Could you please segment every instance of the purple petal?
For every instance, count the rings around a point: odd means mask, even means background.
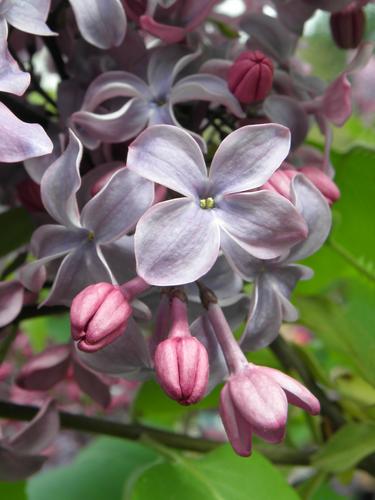
[[[81,390],[90,396],[92,399],[105,408],[109,406],[111,401],[111,394],[109,385],[105,383],[102,377],[87,367],[76,358],[73,363],[74,377]]]
[[[129,169],[146,178],[187,196],[196,197],[198,192],[204,189],[206,182],[206,168],[202,152],[196,143],[188,133],[175,127],[167,125],[157,125],[146,130],[130,145],[128,154],[127,165]]]
[[[275,18],[262,14],[255,13],[242,17],[240,25],[243,30],[251,35],[250,40],[247,44],[250,49],[258,49],[275,60],[281,63],[286,62],[293,55],[298,38],[292,34]]]
[[[258,370],[274,380],[283,388],[287,396],[288,402],[307,411],[313,415],[320,413],[320,404],[316,397],[298,381],[275,369],[267,367],[258,367]]]
[[[6,281],[0,282],[0,328],[8,324],[14,320],[18,315],[21,310],[23,305],[24,291],[23,286],[18,281],[12,280],[14,281]]]
[[[142,97],[145,99],[152,98],[149,88],[144,81],[137,76],[131,73],[123,71],[110,71],[100,75],[91,83],[86,92],[82,106],[82,110],[89,111],[93,111],[100,105],[111,98],[122,97]]]
[[[90,149],[94,149],[98,147],[101,141],[107,143],[117,143],[126,141],[138,135],[142,129],[146,127],[150,111],[148,103],[142,98],[133,98],[118,110],[104,114],[100,114],[84,111],[78,111],[71,116],[71,122],[74,129],[81,139],[84,145]]]
[[[278,295],[273,288],[266,274],[257,278],[254,284],[251,300],[249,315],[241,341],[241,348],[245,351],[254,351],[266,347],[278,336],[282,320],[281,304]]]
[[[215,212],[220,227],[232,238],[252,255],[262,259],[270,259],[281,255],[297,242],[306,237],[307,229],[304,220],[291,203],[280,195],[265,191],[226,195],[217,205]]]
[[[55,345],[47,348],[41,353],[34,356],[25,363],[17,377],[16,382],[18,386],[26,390],[37,391],[45,391],[50,389],[66,377],[70,361],[71,347],[65,344],[63,345]]]
[[[233,94],[229,90],[228,85],[226,81],[214,75],[204,74],[197,74],[195,75],[187,76],[174,85],[171,92],[170,99],[173,104],[197,100],[207,101],[216,104],[225,106],[231,113],[240,118],[245,116],[240,104]]]
[[[54,401],[48,400],[40,409],[36,416],[19,432],[9,440],[9,443],[16,452],[32,454],[41,452],[50,445],[56,437],[59,430],[59,418],[55,403]]]
[[[154,184],[134,173],[127,168],[123,168],[114,174],[104,188],[93,198],[86,205],[83,209],[81,219],[82,225],[94,233],[95,239],[98,243],[108,243],[115,240],[134,227],[143,213],[151,206],[154,195]]]
[[[252,125],[243,127],[230,134],[220,145],[213,159],[209,175],[214,195],[232,193],[253,189],[264,184],[280,165],[289,152],[290,144],[290,133],[285,127],[274,124],[266,124],[262,125]]]
[[[50,30],[45,21],[47,19],[50,8],[51,0],[3,0],[1,7],[4,13],[4,16],[9,24],[18,29],[25,32],[43,36],[54,35],[58,34]]]
[[[169,92],[176,77],[186,66],[200,55],[200,51],[199,50],[193,53],[187,51],[186,49],[179,45],[173,45],[169,46],[156,48],[151,54],[147,70],[148,81],[152,92],[155,97],[164,98]]]
[[[351,86],[346,73],[341,75],[330,84],[323,95],[321,106],[321,112],[330,122],[339,127],[343,126],[350,117],[352,113],[352,97]]]
[[[0,134],[2,139],[0,146],[0,162],[11,163],[22,161],[29,158],[41,156],[52,152],[53,144],[43,129],[39,124],[33,124],[24,122],[18,119],[4,104],[0,103]]]
[[[122,42],[126,34],[127,21],[124,9],[120,0],[69,0],[74,12],[80,32],[85,40],[95,46],[102,49],[108,49],[115,46],[119,46]]]
[[[130,319],[127,327],[123,334],[116,340],[99,351],[92,353],[86,353],[77,350],[76,352],[80,360],[93,370],[111,375],[117,375],[129,379],[141,380],[149,378],[152,374],[152,364],[146,340],[134,320]]]
[[[316,9],[315,5],[310,6],[306,2],[299,0],[289,0],[287,3],[283,0],[273,0],[276,6],[278,17],[283,25],[290,31],[300,36],[302,35],[304,24],[314,13]]]
[[[250,425],[237,410],[233,404],[229,391],[228,385],[225,385],[221,392],[220,399],[220,409],[219,407],[220,414],[228,439],[234,450],[238,455],[246,457],[251,455],[252,447],[252,430]]]
[[[263,262],[260,260],[253,257],[229,236],[225,231],[221,231],[221,248],[232,268],[246,280],[253,281],[258,273]]]
[[[290,97],[282,95],[271,95],[264,101],[263,108],[264,112],[269,119],[288,128],[291,133],[291,147],[294,149],[303,143],[307,135],[309,127],[308,116],[298,101]]]
[[[135,235],[135,249],[138,274],[147,282],[154,285],[167,286],[182,284],[194,281],[209,271],[215,262],[219,253],[220,233],[215,217],[206,210],[201,209],[196,202],[184,198],[166,201],[155,205],[139,220]]]
[[[79,169],[83,151],[81,143],[72,131],[70,131],[68,146],[61,156],[49,167],[43,176],[41,182],[41,194],[43,203],[50,215],[57,221],[67,227],[80,227],[79,212],[76,196],[81,184]]]
[[[8,50],[7,46],[6,31],[6,23],[0,21],[1,25],[0,26],[0,91],[7,92],[21,96],[30,84],[30,74],[22,71]]]
[[[111,272],[93,241],[87,241],[87,242],[65,257],[61,265],[56,276],[50,293],[42,305],[54,305],[56,304],[69,305],[71,301],[82,289],[91,284],[99,282],[112,282]]]
[[[1,465],[0,470],[0,481],[20,481],[27,478],[39,470],[47,459],[47,456],[37,455],[29,455],[17,452],[5,445],[0,440],[0,461]]]
[[[102,250],[103,255],[110,268],[113,275],[118,283],[123,283],[133,278],[136,274],[136,266],[134,250],[134,236],[125,235],[112,243],[103,245]]]
[[[296,175],[291,183],[292,201],[307,223],[308,233],[306,240],[294,246],[291,251],[288,257],[288,261],[294,261],[303,259],[313,254],[321,247],[328,236],[331,228],[332,218],[332,214],[329,206],[323,195],[319,191],[304,175]]]

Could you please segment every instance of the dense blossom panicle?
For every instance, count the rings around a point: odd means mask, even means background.
[[[21,481],[40,469],[47,457],[39,453],[49,446],[58,431],[58,414],[50,393],[68,410],[85,404],[81,391],[109,412],[130,400],[116,396],[116,384],[137,389],[140,381],[155,380],[170,398],[185,406],[197,403],[223,381],[218,410],[228,437],[237,455],[250,456],[253,434],[273,444],[284,439],[289,403],[316,415],[319,411],[319,400],[299,382],[273,368],[253,364],[249,353],[271,345],[283,330],[283,323],[297,321],[299,313],[292,295],[299,282],[313,277],[313,271],[302,262],[319,250],[329,237],[332,221],[331,206],[341,197],[335,178],[335,155],[331,154],[334,128],[344,126],[357,106],[370,122],[375,99],[371,77],[374,43],[364,41],[367,0],[244,0],[245,12],[232,18],[222,12],[226,2],[215,0],[0,0],[0,216],[7,222],[0,250],[0,328],[6,327],[0,357],[10,355],[0,368],[0,399],[19,397],[21,402],[45,402],[33,420],[18,433],[0,432],[0,480]],[[305,24],[319,9],[328,13],[324,21],[339,49],[352,49],[341,70],[326,82],[316,77],[298,49]],[[36,354],[19,330],[25,318],[44,315],[48,306],[70,312],[71,340],[65,344],[51,336]],[[322,137],[318,147],[306,144],[312,129]],[[20,343],[21,357],[7,345]],[[342,256],[349,261],[355,259],[343,249]],[[64,386],[64,403],[58,396]]]

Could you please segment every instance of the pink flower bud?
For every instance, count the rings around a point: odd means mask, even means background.
[[[206,391],[208,382],[209,368],[208,354],[202,343],[190,335],[169,338],[159,344],[156,350],[154,359],[156,374],[159,383],[165,392],[173,399],[184,405],[194,404],[202,398]]]
[[[314,415],[318,414],[320,410],[319,401],[301,384],[292,378],[275,369],[250,364],[245,368],[233,374],[221,392],[220,413],[228,438],[236,452],[243,457],[251,454],[251,442],[252,432],[271,443],[280,442],[284,437],[287,418],[288,403],[299,407]]]
[[[272,87],[273,75],[273,65],[271,60],[265,56],[262,52],[258,51],[248,51],[244,52],[235,60],[228,73],[228,85],[230,90],[237,98],[241,102],[247,104],[264,99],[270,91]]]
[[[330,18],[330,24],[332,37],[338,47],[344,49],[353,49],[358,47],[363,38],[365,29],[366,19],[364,9],[356,7],[353,3],[343,10],[332,14]]]
[[[72,302],[70,314],[72,338],[78,342],[78,348],[84,351],[90,352],[97,351],[115,340],[124,330],[132,311],[127,295],[122,292],[120,288],[108,283],[98,283],[87,287],[76,296]]]
[[[309,166],[305,166],[298,171],[303,173],[319,190],[327,200],[330,205],[337,201],[340,197],[340,192],[337,186],[330,177],[317,167]]]

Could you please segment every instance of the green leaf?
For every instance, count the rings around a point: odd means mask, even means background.
[[[29,241],[33,231],[33,227],[32,222],[26,210],[22,208],[15,208],[0,214],[0,225],[3,229],[0,241],[0,257],[7,255],[7,254],[25,244]]]
[[[375,309],[375,285],[371,284],[365,278],[361,279],[357,278],[345,281],[328,295],[306,297],[298,296],[296,302],[300,311],[302,323],[307,326],[323,340],[327,348],[338,350],[346,354],[348,367],[353,367],[368,382],[375,386],[374,358],[375,354],[375,317],[373,313]]]
[[[312,460],[312,464],[319,469],[328,472],[338,473],[349,469],[354,466],[364,458],[375,451],[375,425],[363,423],[349,423],[338,430],[324,446],[313,455]]]
[[[82,451],[72,464],[43,472],[33,477],[28,483],[28,500],[79,500],[118,500],[122,499],[123,485],[136,469],[145,467],[157,460],[158,455],[153,451],[137,443],[113,438],[99,438]]]
[[[156,382],[150,381],[143,384],[137,395],[136,399],[133,406],[133,417],[139,420],[170,428],[171,426],[191,413],[212,408],[216,409],[218,406],[220,387],[215,388],[212,392],[199,403],[193,406],[183,406],[168,397]]]
[[[26,489],[26,482],[21,481],[19,482],[0,482],[0,498],[3,500],[27,500]]]
[[[255,453],[249,458],[241,458],[236,455],[229,445],[224,445],[198,459],[193,459],[181,457],[174,463],[166,463],[155,465],[144,472],[135,482],[132,490],[125,495],[125,500],[188,500],[202,499],[207,500],[268,500],[275,497],[276,491],[278,500],[297,500],[299,495],[289,486],[277,469],[260,454]]]

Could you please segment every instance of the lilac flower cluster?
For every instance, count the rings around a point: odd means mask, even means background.
[[[168,396],[185,405],[197,402],[224,380],[219,411],[229,440],[237,454],[249,456],[253,433],[272,443],[283,440],[289,402],[315,415],[319,412],[319,401],[297,381],[276,370],[248,362],[245,353],[269,346],[277,337],[283,321],[296,321],[298,313],[290,298],[299,280],[310,279],[313,270],[297,262],[317,252],[331,231],[331,206],[339,196],[330,159],[332,126],[342,126],[351,115],[351,86],[348,76],[366,65],[374,48],[363,40],[364,0],[272,0],[278,17],[269,17],[262,12],[263,1],[247,2],[247,12],[237,20],[216,15],[217,0],[76,0],[64,2],[44,0],[2,0],[0,7],[0,87],[6,103],[0,102],[1,163],[17,163],[1,194],[3,206],[22,205],[33,217],[35,228],[29,245],[15,252],[29,252],[30,259],[0,284],[0,327],[13,322],[25,304],[60,305],[70,307],[72,343],[52,346],[26,363],[16,380],[23,389],[46,390],[65,377],[71,366],[81,388],[107,407],[108,396],[100,376],[107,374],[139,381],[155,378]],[[294,54],[304,23],[319,8],[330,12],[333,38],[340,47],[356,49],[344,71],[328,85],[307,73]],[[50,402],[23,435],[0,441],[0,454],[12,479],[32,474],[44,461],[36,454],[56,431],[56,411]],[[56,100],[44,88],[32,64],[43,54],[45,71],[59,79]],[[314,121],[321,130],[325,143],[324,153],[303,144]],[[48,417],[53,422],[42,426],[48,437],[28,445],[28,433]],[[24,470],[13,468],[14,455],[25,453]],[[245,324],[241,338],[237,342],[231,330]],[[36,93],[45,99],[44,106],[36,106],[31,97]],[[355,24],[345,22],[347,16],[358,16]],[[250,297],[244,292],[244,283],[251,283]],[[38,123],[27,122],[30,110]],[[225,25],[231,36],[219,28]],[[349,23],[355,32],[344,29]]]

